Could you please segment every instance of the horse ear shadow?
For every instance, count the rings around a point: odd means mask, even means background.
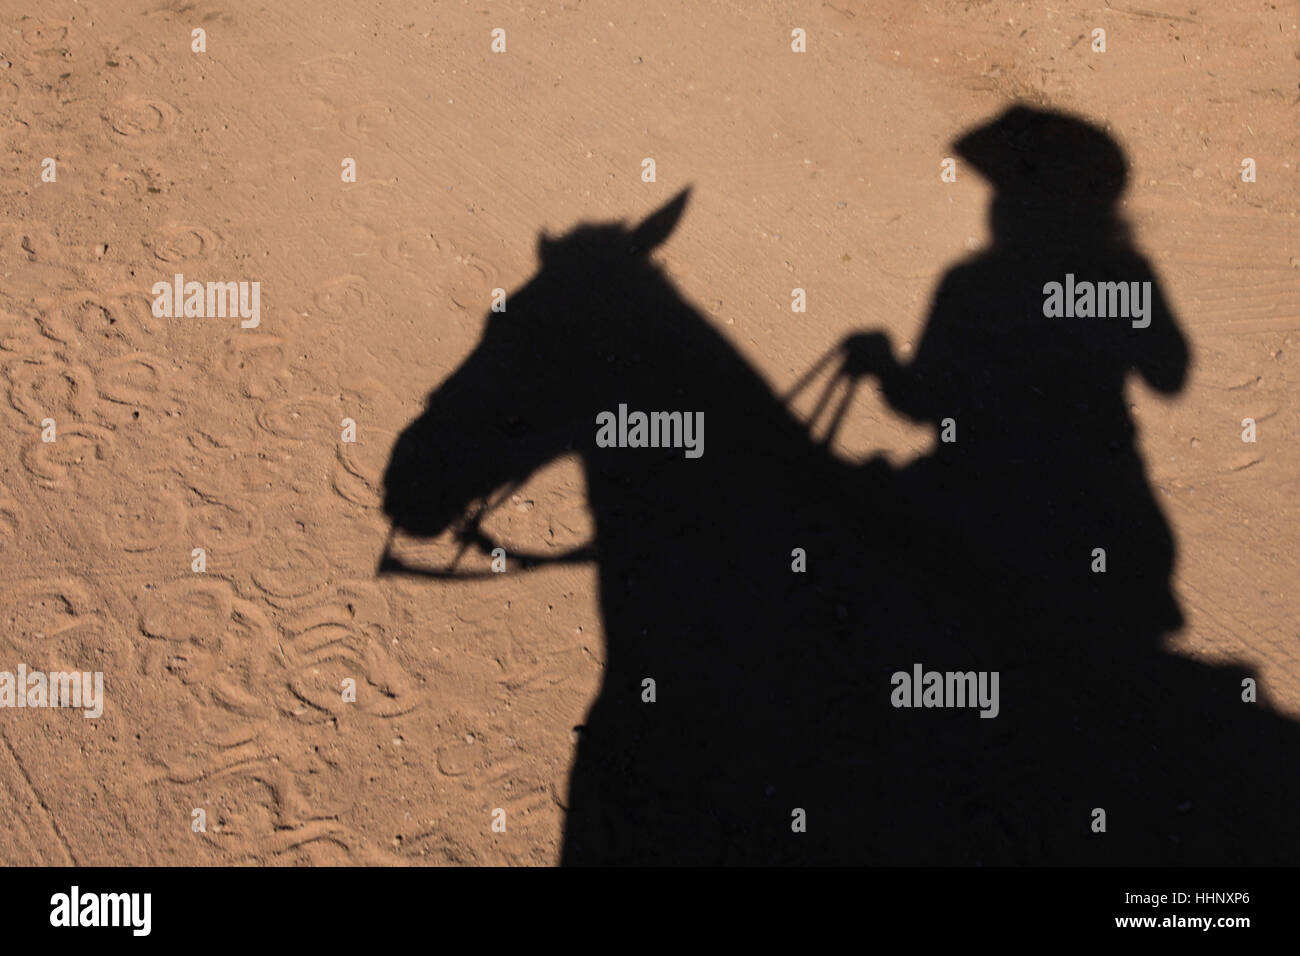
[[[546,230],[542,230],[537,236],[536,252],[539,262],[545,262],[555,246],[555,240],[552,239]]]
[[[691,187],[687,186],[672,199],[649,216],[630,233],[631,250],[635,252],[647,252],[665,241],[674,230],[681,218],[690,197]]]

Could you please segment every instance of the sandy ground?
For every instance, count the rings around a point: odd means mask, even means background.
[[[676,283],[780,393],[850,330],[874,326],[913,342],[940,274],[987,239],[988,185],[967,168],[944,184],[939,169],[955,136],[1016,100],[1074,111],[1109,126],[1134,166],[1125,208],[1194,349],[1191,379],[1174,401],[1129,387],[1150,479],[1180,542],[1175,586],[1188,621],[1172,648],[1204,660],[1246,662],[1277,706],[1300,717],[1296,394],[1300,304],[1297,239],[1297,15],[1293,3],[1134,0],[1143,9],[1062,2],[542,2],[43,3],[29,15],[9,0],[0,19],[0,266],[3,474],[0,478],[0,668],[103,670],[108,704],[98,721],[64,710],[0,710],[0,853],[3,863],[286,863],[551,864],[558,859],[574,733],[600,683],[603,649],[593,567],[557,568],[452,585],[374,577],[386,534],[379,480],[396,435],[476,343],[494,287],[517,288],[534,272],[537,234],[588,220],[636,218],[693,184],[685,220],[658,256]],[[590,533],[582,476],[571,460],[545,468],[490,520],[502,540],[532,550],[580,545]],[[178,272],[197,280],[261,281],[261,326],[248,330],[231,318],[154,318],[150,287]],[[885,448],[896,463],[926,451],[933,436],[900,420],[867,389],[839,437],[845,457]],[[808,289],[808,312],[791,312],[792,287]],[[342,703],[337,687],[357,677],[358,702]],[[491,832],[492,809],[508,811],[508,833]],[[794,27],[807,30],[807,53],[790,51]],[[1240,180],[1242,158],[1257,161],[1258,182]],[[1107,30],[1107,52],[1091,51],[1092,28]],[[489,50],[494,27],[506,29],[506,53]],[[356,421],[356,444],[340,442],[343,418]],[[1259,423],[1254,445],[1240,438],[1245,417]],[[643,158],[656,160],[657,182],[641,181]],[[41,182],[43,158],[56,160],[57,181]],[[356,159],[357,182],[342,182],[343,159]],[[195,547],[206,548],[206,572],[190,570]],[[191,30],[202,27],[207,52],[191,51]],[[206,832],[192,831],[193,809],[206,810]],[[41,442],[44,419],[55,420],[57,441]]]

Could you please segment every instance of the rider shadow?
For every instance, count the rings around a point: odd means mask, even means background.
[[[940,636],[943,656],[917,653],[916,660],[945,671],[944,659],[1001,672],[1001,715],[916,754],[917,796],[943,794],[928,807],[899,808],[921,832],[965,840],[948,822],[959,813],[984,845],[931,846],[931,859],[992,862],[1225,863],[1293,859],[1295,823],[1297,728],[1262,704],[1243,701],[1245,669],[1206,666],[1167,652],[1163,642],[1184,624],[1171,584],[1175,561],[1174,538],[1146,476],[1126,388],[1131,377],[1170,397],[1182,390],[1190,362],[1189,347],[1146,259],[1137,251],[1118,209],[1129,164],[1108,133],[1072,116],[1018,106],[959,139],[954,150],[993,184],[990,245],[943,276],[911,363],[902,366],[881,333],[858,333],[844,342],[850,378],[875,377],[890,408],[953,439],[892,475],[892,499],[921,533],[895,554],[925,598],[923,633]],[[894,723],[907,751],[916,747],[905,726],[919,714],[902,709]],[[1093,830],[1098,808],[1105,811],[1106,832]],[[949,754],[942,764],[927,761],[930,752]],[[908,629],[909,609],[892,623]]]
[[[563,863],[1266,863],[1292,855],[1295,727],[1260,704],[1241,702],[1241,669],[1202,665],[1164,652],[1160,641],[1183,621],[1170,589],[1174,540],[1146,479],[1123,389],[1130,372],[1169,395],[1181,390],[1189,352],[1148,265],[1129,243],[1116,212],[1127,163],[1104,132],[1062,115],[1018,108],[961,139],[957,151],[994,182],[993,245],[944,277],[913,362],[900,366],[883,335],[855,334],[841,348],[845,377],[876,376],[891,407],[957,438],[898,471],[878,459],[853,467],[810,438],[806,428],[704,316],[683,299],[649,255],[679,223],[686,192],[637,226],[587,225],[539,244],[540,272],[489,318],[481,342],[397,442],[385,478],[385,510],[397,532],[431,538],[451,529],[486,551],[491,543],[466,513],[474,503],[570,451],[581,457],[592,512],[606,648],[601,688],[586,720],[570,780]],[[978,708],[897,708],[893,674],[923,670],[998,672],[997,717],[982,720]],[[1136,282],[1149,318],[1045,317],[1043,286],[1071,274],[1076,282]],[[678,412],[659,447],[639,446],[634,412]],[[385,556],[380,571],[442,577]],[[1106,832],[1094,832],[1095,809],[1106,810]]]

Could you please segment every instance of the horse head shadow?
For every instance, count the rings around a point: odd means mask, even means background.
[[[1070,117],[1020,107],[960,139],[957,149],[997,185],[991,246],[947,273],[912,361],[903,365],[882,333],[855,333],[834,352],[844,379],[875,378],[895,411],[957,436],[903,468],[843,462],[806,427],[650,257],[683,218],[686,191],[638,224],[586,224],[538,243],[539,272],[489,317],[478,347],[429,397],[424,413],[400,435],[385,476],[384,509],[397,532],[432,538],[449,529],[486,548],[473,504],[569,452],[581,459],[596,545],[563,558],[596,561],[606,646],[601,688],[588,713],[570,780],[563,863],[980,862],[1236,862],[1286,856],[1261,835],[1295,827],[1284,800],[1261,793],[1298,742],[1292,723],[1238,699],[1242,669],[1201,665],[1165,652],[1160,640],[1183,623],[1171,586],[1174,539],[1147,481],[1123,389],[1132,371],[1170,395],[1181,389],[1190,353],[1149,266],[1127,238],[1116,212],[1127,162],[1109,135]],[[919,689],[902,702],[896,678],[917,666],[946,673],[1000,673],[1002,701],[988,721],[968,706],[929,708]],[[1047,287],[1070,281],[1137,285],[1136,317],[1043,314]],[[380,572],[423,573],[386,556]],[[1095,809],[1109,812],[1111,833],[1094,831]]]
[[[570,786],[564,861],[758,859],[773,850],[753,835],[765,823],[788,833],[789,810],[778,812],[779,798],[794,794],[803,733],[812,733],[818,709],[816,689],[844,682],[843,648],[814,639],[813,634],[845,634],[851,624],[833,596],[848,567],[861,568],[848,516],[866,502],[859,474],[820,445],[711,323],[681,296],[650,254],[676,227],[689,201],[685,191],[634,227],[619,223],[579,226],[561,238],[540,237],[538,273],[490,316],[478,347],[430,396],[424,412],[398,439],[385,478],[385,510],[396,530],[425,538],[458,527],[466,542],[487,543],[465,515],[482,496],[519,482],[553,458],[570,452],[581,458],[594,525],[606,650],[602,688],[586,719]],[[380,571],[410,573],[413,569],[388,556]],[[806,573],[791,572],[801,553],[816,556]],[[870,573],[850,575],[870,589]]]

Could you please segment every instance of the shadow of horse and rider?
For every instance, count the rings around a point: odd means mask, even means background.
[[[1246,668],[1198,663],[1163,649],[1184,621],[1171,587],[1176,542],[1147,480],[1124,390],[1131,374],[1169,397],[1183,389],[1190,363],[1188,342],[1118,213],[1128,163],[1107,133],[1073,116],[1018,106],[960,138],[955,151],[994,185],[991,244],[944,275],[911,362],[901,363],[881,331],[850,334],[834,352],[837,388],[873,381],[897,414],[948,432],[931,453],[897,469],[878,456],[858,464],[837,457],[677,290],[649,255],[677,228],[688,201],[684,192],[639,224],[586,224],[538,243],[539,272],[489,317],[480,343],[397,440],[385,478],[385,510],[397,532],[427,539],[449,532],[489,551],[473,506],[566,453],[581,457],[596,534],[588,557],[597,561],[606,653],[601,687],[585,721],[569,785],[563,864],[1218,864],[1295,862],[1297,726],[1260,701],[1243,701]],[[599,447],[596,416],[618,409],[704,413],[703,455],[691,459],[678,447]],[[1045,317],[1044,287],[1071,274],[1079,281],[1150,283],[1146,326],[1120,318]],[[895,707],[893,674],[923,670],[999,674],[997,717],[966,707]],[[379,572],[446,577],[384,555]]]

